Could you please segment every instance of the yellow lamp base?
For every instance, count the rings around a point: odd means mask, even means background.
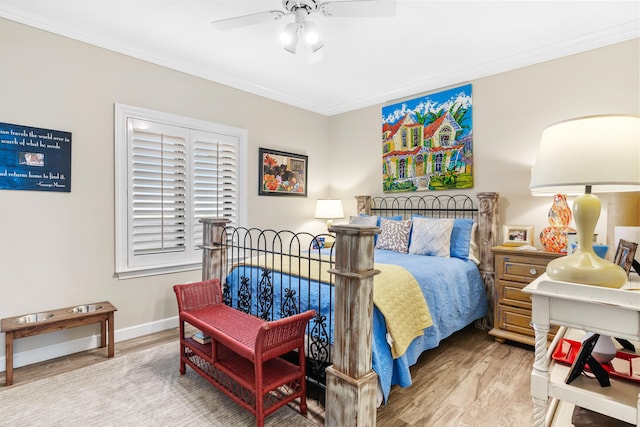
[[[586,250],[581,250],[578,248],[576,252],[568,256],[555,259],[548,264],[546,270],[549,277],[554,280],[590,285],[613,288],[621,288],[627,281],[627,274],[620,266],[599,257],[592,251]]]
[[[327,222],[327,231],[328,231],[332,228],[333,224],[333,220],[332,219],[328,219]]]

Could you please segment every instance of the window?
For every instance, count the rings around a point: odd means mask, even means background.
[[[401,178],[406,178],[406,159],[402,158],[399,162],[399,172],[398,177]]]
[[[451,137],[452,131],[451,127],[445,126],[440,131],[440,146],[445,147],[449,146],[450,144]]]
[[[419,146],[421,143],[421,135],[422,129],[419,127],[417,127],[413,129],[413,146],[414,148]]]
[[[226,217],[232,226],[243,222],[244,176],[239,165],[243,163],[243,153],[246,142],[246,131],[208,122],[116,104],[115,136],[116,220],[116,273],[119,278],[126,278],[196,269],[201,268],[202,224],[198,221],[204,217]]]
[[[437,153],[434,157],[434,172],[438,173],[442,173],[443,154],[441,153]]]

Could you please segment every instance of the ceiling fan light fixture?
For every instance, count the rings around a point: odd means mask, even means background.
[[[320,36],[316,25],[312,22],[307,21],[304,25],[304,32],[306,44],[307,43],[311,45],[319,42]]]
[[[297,42],[296,44],[288,45],[283,46],[283,49],[290,53],[295,54],[296,52],[297,46]]]
[[[297,45],[301,42],[305,51],[315,57],[323,56],[322,49],[324,45],[315,24],[306,21],[307,17],[314,13],[320,13],[326,17],[390,17],[395,16],[396,0],[282,0],[283,10],[271,10],[212,21],[214,26],[220,30],[229,30],[245,26],[257,24],[274,20],[279,20],[286,16],[294,16],[295,22],[287,25],[279,36],[285,51],[295,54],[297,49]]]
[[[297,23],[289,23],[285,28],[280,35],[280,39],[283,44],[283,48],[287,51],[295,54],[298,41],[298,27]]]
[[[295,39],[297,39],[297,27],[296,23],[289,23],[280,34],[280,39],[281,41],[284,45],[288,45],[292,44]]]
[[[317,63],[323,61],[325,58],[324,49],[321,47],[314,51],[307,50],[307,59],[308,63]]]
[[[316,25],[312,22],[306,21],[303,26],[304,42],[308,50],[312,52],[316,52],[316,51],[324,46],[323,42],[322,42]]]

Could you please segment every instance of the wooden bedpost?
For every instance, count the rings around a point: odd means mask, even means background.
[[[360,214],[369,215],[371,214],[371,201],[372,197],[367,195],[362,195],[358,196],[355,196],[355,197],[357,201],[357,214],[360,215]]]
[[[488,330],[492,328],[493,319],[492,315],[495,301],[493,301],[495,282],[495,268],[493,260],[493,255],[490,249],[497,244],[499,215],[498,210],[498,203],[499,193],[493,192],[482,192],[477,194],[479,200],[478,217],[478,230],[477,239],[480,250],[480,263],[478,267],[486,289],[487,296],[489,303],[489,315],[478,321],[482,323],[476,326],[482,329]]]
[[[372,325],[373,303],[373,276],[381,272],[374,269],[373,250],[374,235],[379,231],[378,227],[350,225],[335,225],[328,231],[336,233],[335,254],[335,268],[328,271],[335,275],[334,336],[333,364],[326,369],[326,406],[325,423],[326,427],[358,426],[367,427],[374,426],[376,422],[377,375],[372,369]]]
[[[220,279],[221,283],[225,283],[224,278],[227,274],[226,268],[227,264],[226,255],[226,247],[220,245],[223,237],[223,232],[226,226],[229,222],[229,218],[201,218],[200,221],[203,225],[203,243],[202,247],[203,251],[202,276],[202,280],[208,280],[214,278]]]

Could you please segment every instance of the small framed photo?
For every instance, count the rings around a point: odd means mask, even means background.
[[[259,148],[259,195],[278,196],[307,196],[307,180],[308,156],[277,151],[264,148]]]
[[[317,249],[315,250],[322,249],[325,247],[325,237],[315,237],[313,240],[312,245],[312,249]]]
[[[627,240],[620,239],[616,253],[614,259],[614,263],[618,265],[623,268],[628,275],[634,260],[634,257],[637,249],[638,243],[626,241]]]
[[[512,246],[533,245],[534,237],[534,226],[520,225],[505,225],[503,228],[503,245]]]
[[[595,334],[584,340],[567,376],[564,383],[569,384],[579,376],[580,376],[588,363],[589,368],[595,376],[601,387],[605,387],[610,386],[610,381],[608,371],[593,357],[592,353],[597,342],[600,336],[599,334]]]

